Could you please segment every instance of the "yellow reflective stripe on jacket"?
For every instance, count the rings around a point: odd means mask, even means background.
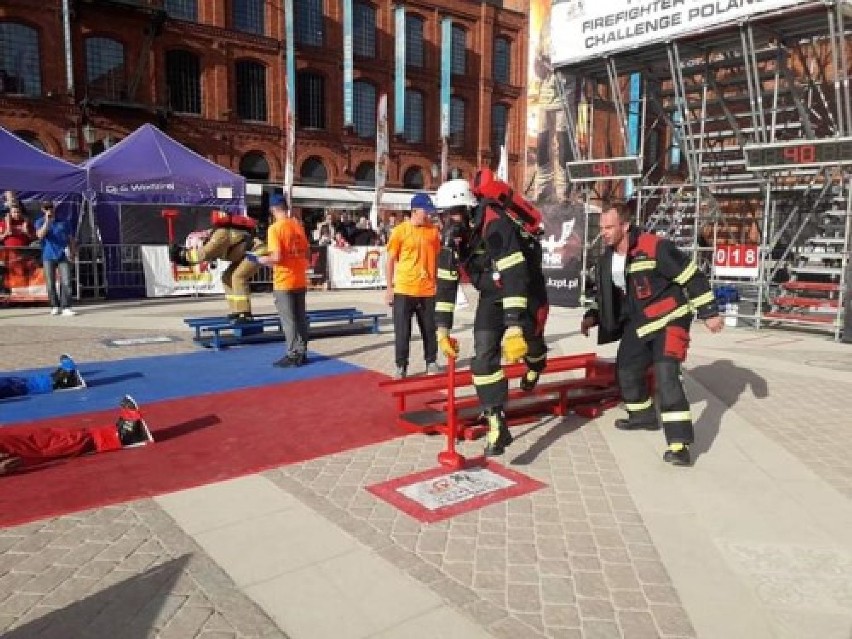
[[[504,297],[502,301],[504,309],[513,308],[518,308],[523,309],[527,307],[527,298],[518,296],[519,297]]]
[[[524,263],[524,255],[519,251],[516,252],[496,261],[496,266],[499,271],[503,271],[519,264]]]
[[[675,422],[692,421],[691,412],[687,410],[688,411],[664,412],[661,413],[661,419],[663,423],[671,422]]]
[[[639,403],[629,403],[625,402],[625,409],[629,412],[636,412],[648,409],[653,406],[653,398],[649,398],[643,402]]]
[[[503,380],[505,377],[503,370],[500,369],[494,373],[488,375],[472,376],[472,381],[475,386],[482,386],[497,383]]]
[[[454,312],[455,306],[455,302],[437,302],[435,308],[435,312]]]
[[[644,260],[637,262],[631,263],[628,265],[627,272],[632,273],[651,270],[655,269],[657,264],[656,260]]]
[[[250,298],[246,295],[227,295],[224,297],[228,300],[239,301],[244,301],[249,299]]]
[[[695,308],[711,303],[714,299],[714,295],[712,291],[708,291],[691,300],[690,301],[691,306]]]
[[[673,281],[677,284],[682,286],[697,273],[697,266],[695,262],[691,261],[683,271],[679,275],[675,277]]]
[[[643,337],[664,328],[667,324],[673,320],[687,315],[692,312],[689,304],[684,304],[662,317],[656,320],[643,325],[637,328],[637,336]]]
[[[438,279],[454,281],[458,280],[458,272],[452,270],[439,268],[437,271],[437,275]]]

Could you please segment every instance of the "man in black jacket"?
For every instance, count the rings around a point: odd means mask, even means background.
[[[591,327],[598,326],[598,342],[603,345],[620,339],[617,358],[617,377],[629,418],[616,420],[616,427],[623,430],[659,430],[656,412],[647,384],[647,371],[653,364],[660,414],[668,445],[663,460],[676,465],[691,465],[689,446],[695,439],[689,404],[681,380],[681,363],[685,360],[690,339],[689,330],[695,312],[712,333],[721,332],[723,325],[709,283],[693,261],[668,240],[630,225],[634,215],[630,204],[604,204],[601,216],[601,235],[607,247],[596,269],[596,304],[583,316],[581,332],[587,336]]]

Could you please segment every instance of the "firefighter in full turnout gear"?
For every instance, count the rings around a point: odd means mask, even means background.
[[[603,240],[607,247],[596,269],[596,303],[584,316],[580,329],[585,336],[593,326],[598,326],[598,342],[603,345],[620,339],[617,357],[617,379],[629,418],[616,420],[616,427],[622,430],[658,430],[660,426],[647,382],[647,371],[653,364],[660,416],[668,446],[664,456],[664,461],[677,465],[691,465],[689,446],[694,440],[693,424],[681,377],[681,363],[685,360],[690,339],[689,332],[694,312],[714,334],[723,329],[723,320],[719,314],[708,281],[691,259],[668,240],[630,225],[635,213],[629,204],[604,204],[600,223]]]
[[[250,292],[250,281],[260,269],[260,265],[248,253],[255,255],[265,255],[267,251],[265,245],[254,233],[256,224],[255,220],[243,215],[233,215],[223,211],[212,211],[211,216],[212,229],[209,237],[201,248],[189,248],[174,244],[169,251],[172,262],[181,266],[189,266],[218,259],[229,260],[230,264],[223,273],[221,278],[229,310],[228,319],[238,322],[243,322],[252,320]]]
[[[464,179],[453,179],[440,186],[434,198],[434,206],[445,213],[441,252],[438,259],[436,313],[438,345],[447,357],[458,356],[458,342],[450,336],[460,275],[465,274],[480,293],[474,321],[474,356],[471,366],[473,382],[489,428],[485,450],[487,456],[501,455],[512,442],[504,411],[508,395],[508,383],[501,366],[501,341],[503,357],[509,362],[524,361],[528,369],[521,381],[521,388],[529,392],[533,389],[546,365],[546,347],[544,341],[544,328],[549,310],[544,277],[541,269],[540,216],[534,207],[513,192],[506,183],[495,179],[491,170],[478,171],[472,186]]]

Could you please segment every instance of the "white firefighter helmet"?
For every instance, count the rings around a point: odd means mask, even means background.
[[[437,190],[433,200],[435,208],[442,210],[462,206],[470,208],[477,206],[478,202],[472,191],[468,181],[464,179],[452,179],[442,184]]]

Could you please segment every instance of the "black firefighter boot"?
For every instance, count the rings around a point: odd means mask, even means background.
[[[141,415],[138,404],[131,396],[125,395],[121,401],[119,407],[119,416],[116,423],[116,427],[122,447],[133,447],[145,445],[154,442],[150,432]]]
[[[520,389],[525,392],[529,392],[533,390],[539,381],[540,373],[537,371],[527,370],[520,380]]]
[[[486,410],[484,416],[489,427],[486,437],[486,446],[483,454],[487,457],[502,455],[506,448],[514,441],[506,422],[505,414],[501,407],[494,407]]]
[[[627,431],[638,430],[647,430],[651,431],[660,429],[660,425],[658,421],[655,409],[653,406],[639,411],[632,412],[628,412],[628,419],[615,419],[615,424],[616,428]]]

